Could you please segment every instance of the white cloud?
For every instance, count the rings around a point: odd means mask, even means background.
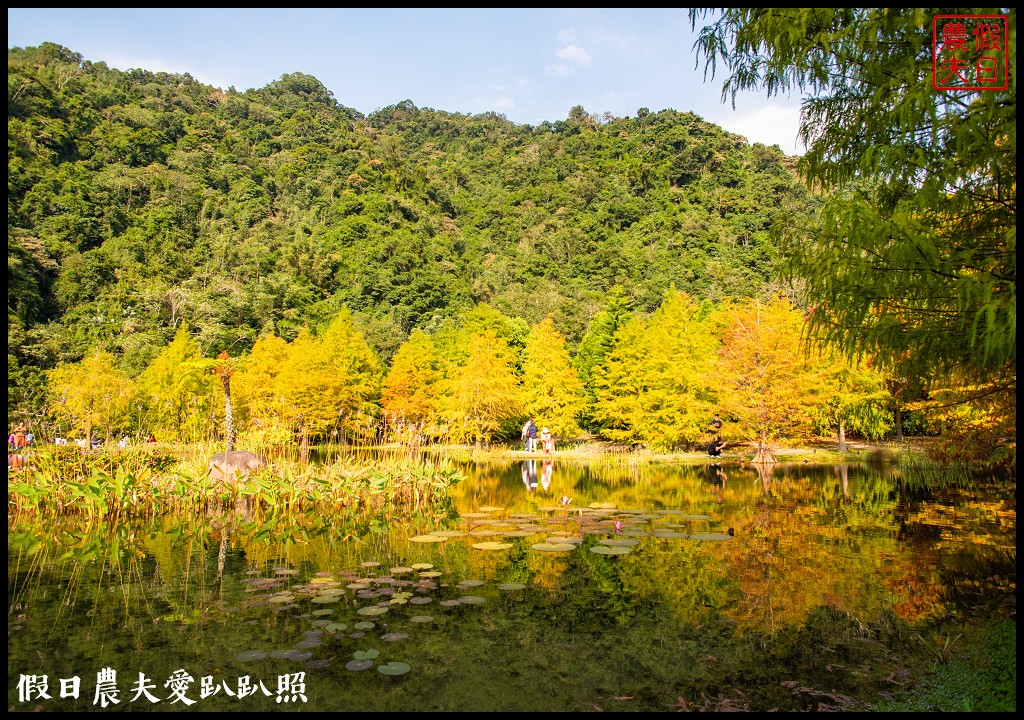
[[[801,111],[798,106],[767,103],[755,109],[745,112],[722,111],[717,118],[707,118],[729,131],[746,137],[751,143],[760,142],[770,146],[776,144],[787,154],[803,154],[806,150],[802,144],[798,145],[797,136]]]
[[[586,49],[571,44],[556,50],[555,55],[557,58],[571,62],[577,65],[585,67],[590,66],[591,62],[591,57]]]

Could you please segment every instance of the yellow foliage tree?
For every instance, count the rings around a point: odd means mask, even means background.
[[[469,340],[465,364],[450,367],[443,383],[443,395],[438,399],[442,419],[448,426],[448,438],[453,442],[473,442],[478,446],[489,442],[504,429],[506,423],[519,415],[519,382],[512,369],[512,354],[507,343],[490,330],[480,334],[472,334]]]
[[[723,311],[726,326],[719,354],[723,409],[740,420],[741,425],[758,444],[754,463],[775,463],[771,443],[784,434],[813,432],[813,412],[823,399],[824,377],[828,364],[805,352],[801,342],[803,317],[785,297],[778,297],[768,302],[753,300],[736,304]]]
[[[304,329],[289,346],[287,355],[276,378],[276,391],[282,399],[281,412],[284,418],[304,435],[324,437],[339,427],[350,436],[366,439],[374,432],[381,377],[380,363],[360,332],[356,329],[349,310],[343,310],[331,323],[320,338],[316,338]]]
[[[576,437],[582,432],[576,419],[585,407],[583,384],[571,362],[565,339],[554,327],[553,321],[550,316],[532,328],[526,340],[523,363],[522,408],[527,414],[537,419],[538,424],[547,426],[554,437]]]
[[[60,365],[48,373],[50,394],[52,398],[51,411],[59,422],[66,422],[73,432],[81,432],[87,443],[91,440],[94,426],[103,426],[106,438],[110,439],[112,430],[127,424],[131,399],[135,390],[134,383],[115,370],[113,354],[96,350],[77,363]]]
[[[288,342],[270,333],[259,338],[246,358],[242,367],[236,372],[233,382],[234,394],[237,401],[239,436],[250,447],[267,447],[285,444],[293,439],[292,430],[289,426],[285,411],[285,398],[280,394],[277,379],[289,354]]]
[[[387,422],[407,440],[420,436],[426,427],[432,423],[436,414],[435,402],[438,391],[438,382],[442,376],[440,361],[435,352],[431,339],[420,330],[414,330],[393,357],[391,367],[384,380],[381,403]]]
[[[214,385],[208,374],[184,371],[202,358],[199,348],[186,326],[182,324],[177,331],[172,342],[159,353],[139,377],[138,386],[149,410],[148,414],[153,430],[182,441],[196,441],[203,436],[212,407]]]
[[[653,447],[669,449],[690,445],[700,440],[716,407],[714,381],[717,341],[714,322],[703,314],[698,304],[685,293],[673,289],[667,292],[659,309],[648,319],[634,318],[616,333],[613,349],[594,372],[594,387],[596,399],[594,417],[603,427],[602,434],[614,440],[642,443]]]

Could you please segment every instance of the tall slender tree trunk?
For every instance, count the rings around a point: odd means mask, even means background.
[[[847,449],[845,434],[845,421],[840,419],[839,424],[839,445],[838,450],[842,453],[846,453]]]
[[[221,380],[225,396],[225,444],[227,453],[233,451],[234,447],[233,405],[231,400],[230,379],[230,375],[221,375]]]

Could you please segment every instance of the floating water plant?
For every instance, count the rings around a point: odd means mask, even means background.
[[[631,547],[639,544],[638,540],[627,538],[607,538],[599,540],[602,545],[614,547]]]
[[[512,591],[525,589],[527,585],[520,583],[503,583],[498,585],[498,589],[506,591]]]
[[[590,547],[590,551],[597,554],[608,555],[623,555],[631,553],[632,551],[629,547],[598,545]]]
[[[371,621],[361,621],[354,624],[352,628],[359,630],[365,630],[372,629],[376,624]]]
[[[345,666],[347,670],[356,671],[362,671],[368,669],[374,665],[373,661],[368,659],[354,659],[347,662]]]
[[[395,632],[392,632],[381,635],[380,638],[381,640],[387,642],[394,642],[403,640],[408,638],[410,636],[408,634]]]
[[[410,621],[416,623],[428,623],[433,621],[433,616],[427,615],[418,615],[410,618]]]
[[[380,654],[379,650],[373,649],[362,651],[356,651],[352,654],[354,658],[360,660],[371,660],[377,658]]]
[[[424,543],[431,543],[442,542],[448,538],[432,534],[428,534],[426,535],[418,535],[409,539],[413,542]]]
[[[383,664],[378,667],[378,672],[385,675],[394,676],[403,675],[407,673],[411,670],[411,666],[406,663],[397,661],[391,661],[391,662]]]
[[[481,550],[507,550],[514,546],[510,543],[495,542],[491,541],[487,542],[477,543],[472,545],[473,548]],[[524,533],[525,535],[530,533]]]
[[[235,659],[240,662],[246,663],[265,659],[268,655],[268,652],[260,650],[249,650],[237,655]]]
[[[565,543],[558,543],[558,544],[547,542],[530,545],[532,549],[544,552],[567,552],[571,551],[575,548],[575,544]]]
[[[382,615],[388,611],[388,606],[375,605],[375,606],[364,607],[357,610],[357,613],[364,616],[377,616]]]
[[[458,603],[466,605],[477,605],[482,604],[486,602],[485,598],[478,596],[466,595],[468,596],[463,596],[458,599]]]

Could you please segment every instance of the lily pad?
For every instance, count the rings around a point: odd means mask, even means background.
[[[415,605],[423,605],[432,603],[433,601],[432,597],[422,596],[415,596],[417,597],[410,598],[408,602]]]
[[[659,530],[651,533],[651,535],[658,538],[679,539],[684,539],[691,536],[686,533],[669,530]]]
[[[312,657],[312,653],[308,651],[300,651],[296,650],[289,654],[287,658],[293,661],[302,662],[308,660]]]
[[[408,567],[396,567],[390,569],[391,575],[401,574],[411,572],[415,569]]]
[[[359,567],[365,568],[380,567],[381,563],[374,561],[367,561],[360,564]]]
[[[438,530],[431,533],[431,535],[443,538],[451,538],[462,537],[468,534],[464,531],[458,530]]]
[[[539,543],[531,545],[532,549],[544,552],[567,552],[572,551],[575,547],[575,545],[567,543],[561,543],[557,544],[545,542],[546,543]]]
[[[355,671],[360,671],[368,669],[374,665],[373,660],[363,659],[365,660],[358,659],[354,659],[347,662],[345,666],[348,670]]]
[[[370,621],[361,621],[354,624],[352,628],[359,630],[364,630],[371,629],[375,627],[375,623]]]
[[[424,572],[419,572],[419,576],[423,578],[430,578],[441,577],[442,573],[435,571],[428,571]]]
[[[334,610],[332,609],[318,609],[314,611],[310,614],[316,617],[320,617],[329,615],[333,614]]]
[[[411,670],[411,666],[403,662],[394,661],[378,666],[378,672],[385,675],[394,676],[402,675],[407,673]]]
[[[410,618],[410,621],[416,623],[427,623],[433,621],[433,616],[427,615],[418,615]]]
[[[364,616],[378,616],[387,612],[388,610],[387,606],[376,605],[358,609],[357,613]]]
[[[526,589],[527,585],[521,583],[504,583],[497,585],[500,590],[510,591]]]
[[[361,660],[371,660],[376,658],[380,655],[380,651],[373,649],[362,651],[355,651],[353,654],[353,658]]]
[[[267,651],[257,650],[249,650],[237,655],[235,659],[240,662],[251,662],[265,659],[268,655]]]
[[[486,542],[476,543],[472,545],[473,548],[481,550],[504,550],[509,549],[514,546],[510,543],[506,543],[490,541]]]
[[[388,642],[394,642],[406,639],[409,637],[408,634],[402,633],[392,632],[381,635],[380,640]]]
[[[457,600],[443,600],[438,603],[444,607],[453,607],[458,606],[462,604]]]
[[[575,544],[582,543],[583,537],[564,536],[549,536],[545,542],[558,545],[563,544]]]
[[[322,644],[319,638],[308,638],[296,643],[295,646],[298,649],[304,650],[313,648],[318,647]]]
[[[292,649],[286,649],[284,650],[280,650],[274,651],[269,654],[270,657],[279,659],[288,658],[294,650]]]
[[[631,553],[633,551],[628,547],[614,546],[598,545],[590,547],[590,551],[597,554],[608,555],[623,555]]]
[[[417,563],[410,566],[414,570],[429,570],[433,568],[433,565],[429,563]]]
[[[294,569],[284,568],[278,568],[274,570],[275,575],[284,576],[296,575],[298,571]]]
[[[476,579],[465,579],[456,586],[461,589],[480,586],[484,584],[484,581]]]
[[[427,535],[418,535],[409,539],[413,542],[424,543],[433,543],[442,542],[448,538],[436,535],[429,534]]]
[[[486,513],[499,512],[505,509],[504,508],[491,506],[483,506],[479,508],[479,512]]]
[[[697,533],[690,535],[690,538],[699,540],[722,541],[732,539],[732,536],[722,533]]]
[[[639,544],[638,540],[626,538],[607,538],[599,540],[602,545],[614,547],[631,547]]]
[[[325,630],[331,633],[339,632],[348,629],[348,625],[344,623],[333,623],[324,627]]]
[[[312,598],[311,602],[321,604],[327,604],[339,602],[339,596],[334,594],[328,595],[319,595],[313,598]]]
[[[485,598],[478,596],[467,595],[459,598],[458,601],[460,604],[473,605],[477,605],[482,604],[486,602]]]
[[[485,518],[489,518],[491,514],[482,512],[480,513],[463,513],[460,517],[464,519]]]

